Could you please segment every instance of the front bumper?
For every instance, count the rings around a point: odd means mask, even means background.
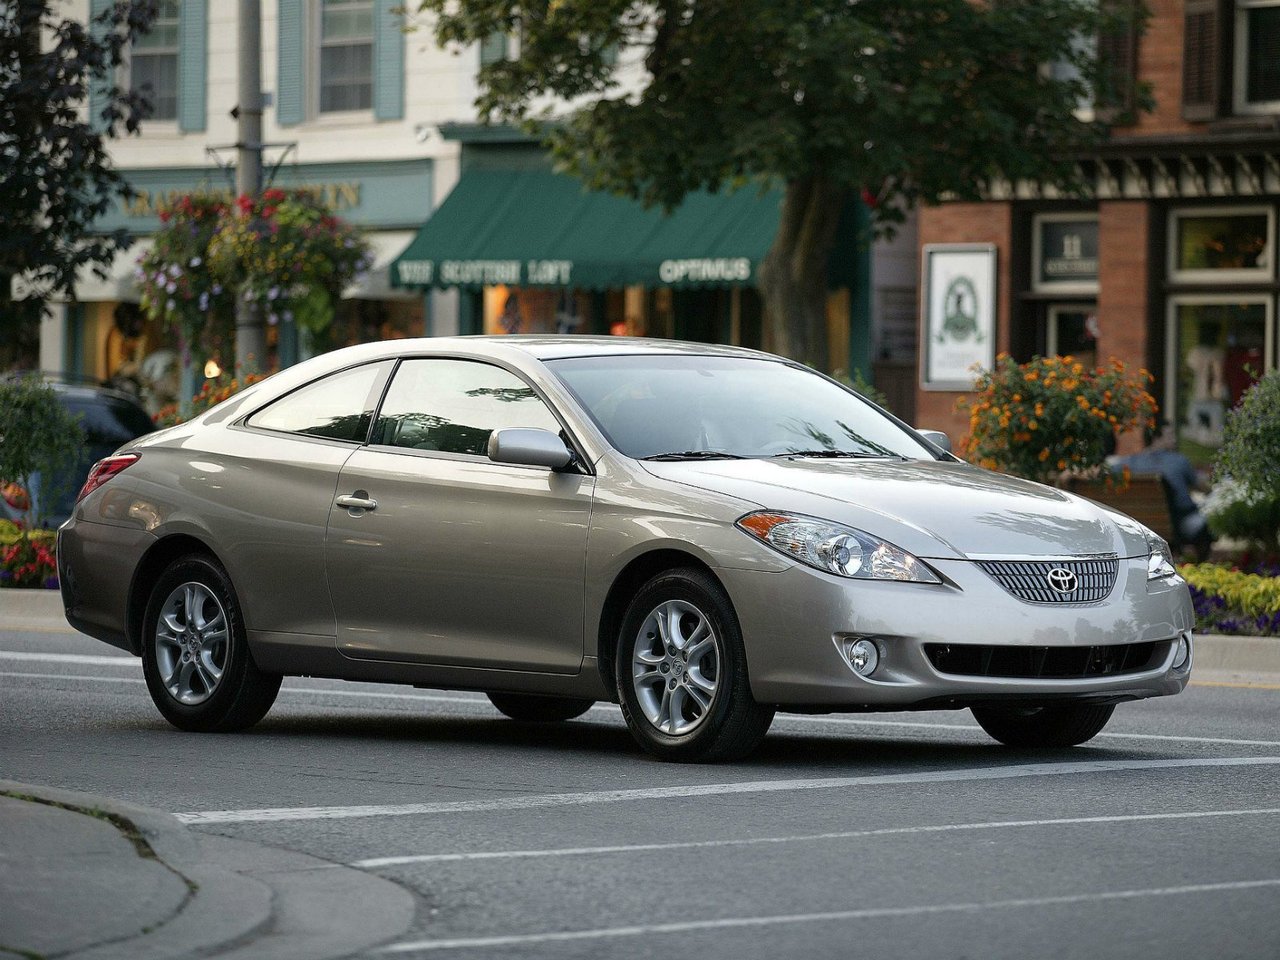
[[[1195,620],[1188,590],[1180,581],[1147,582],[1146,559],[1120,560],[1116,585],[1106,600],[1090,604],[1033,604],[1014,598],[972,561],[929,561],[949,582],[939,585],[842,579],[797,565],[779,573],[726,569],[718,571],[731,597],[743,631],[753,694],[758,701],[793,709],[838,710],[883,710],[962,706],[976,702],[1060,699],[1109,702],[1179,693],[1189,680],[1191,661],[1173,669],[1178,638],[1190,636]],[[1156,641],[1157,649],[1141,669],[1073,679],[964,675],[940,672],[927,655],[925,644],[965,644],[1018,647],[1096,647]],[[847,639],[874,638],[881,653],[881,664],[869,678],[857,675],[840,652]]]

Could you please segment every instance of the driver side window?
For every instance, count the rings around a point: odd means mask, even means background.
[[[380,411],[371,443],[387,446],[486,457],[489,437],[493,430],[507,428],[542,428],[558,434],[562,426],[534,390],[523,380],[504,369],[482,362],[441,358],[404,360],[398,367]]]

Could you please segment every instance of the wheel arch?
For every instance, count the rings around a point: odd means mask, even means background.
[[[150,547],[139,562],[131,583],[126,611],[125,630],[131,652],[135,655],[141,655],[143,621],[152,589],[163,572],[172,562],[180,557],[195,554],[203,555],[223,566],[215,551],[205,542],[190,534],[178,533],[162,538]]]
[[[708,563],[689,550],[669,546],[649,551],[630,560],[614,578],[601,609],[597,639],[597,663],[604,685],[614,699],[618,697],[615,677],[614,665],[618,634],[628,604],[642,585],[663,571],[681,568],[693,568],[702,571],[728,594],[725,585]]]

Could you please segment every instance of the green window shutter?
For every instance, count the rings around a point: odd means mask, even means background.
[[[178,126],[182,132],[200,132],[206,129],[207,25],[207,0],[184,0],[180,9],[180,42],[178,58]]]
[[[374,41],[374,108],[376,120],[398,120],[404,117],[404,50],[405,46],[400,17],[392,10],[403,5],[402,0],[375,0],[374,7],[375,18]]]
[[[88,84],[88,106],[90,127],[97,132],[104,132],[107,126],[100,118],[101,113],[107,104],[111,89],[116,81],[113,75],[103,78],[90,77]],[[106,12],[110,8],[112,0],[91,0],[90,9],[91,20]],[[106,33],[99,24],[91,22],[90,29],[93,36],[99,37]]]
[[[508,38],[506,34],[501,32],[495,32],[488,35],[482,42],[480,48],[480,66],[484,67],[506,59],[508,54]]]
[[[306,118],[305,80],[306,24],[304,0],[278,0],[278,73],[275,96],[277,121],[281,127],[301,124]]]

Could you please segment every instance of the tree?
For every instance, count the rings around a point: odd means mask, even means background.
[[[866,200],[876,229],[890,230],[914,204],[949,198],[978,198],[991,180],[1029,178],[1070,190],[1078,185],[1077,156],[1106,132],[1102,122],[1079,119],[1075,110],[1082,101],[1109,102],[1114,80],[1095,55],[1100,31],[1136,25],[1134,4],[1114,1],[1068,0],[522,0],[421,0],[417,10],[435,15],[435,35],[442,44],[479,42],[499,33],[519,36],[517,56],[482,67],[477,107],[486,119],[541,125],[556,157],[589,185],[671,208],[693,189],[721,190],[748,183],[785,186],[778,233],[759,271],[760,289],[770,317],[769,347],[825,369],[827,365],[824,305],[827,264],[842,209],[851,197]]]
[[[139,92],[122,89],[114,83],[115,73],[134,38],[147,29],[157,13],[155,0],[119,0],[87,24],[55,16],[58,0],[13,0],[0,6],[0,368],[31,360],[46,297],[71,291],[79,268],[89,265],[102,274],[115,253],[130,242],[124,231],[92,234],[93,224],[128,187],[111,165],[105,141],[123,131],[134,133],[150,105]],[[101,87],[103,105],[98,116],[85,117],[82,110],[92,84]],[[26,296],[14,300],[11,287],[14,277],[23,278]]]

